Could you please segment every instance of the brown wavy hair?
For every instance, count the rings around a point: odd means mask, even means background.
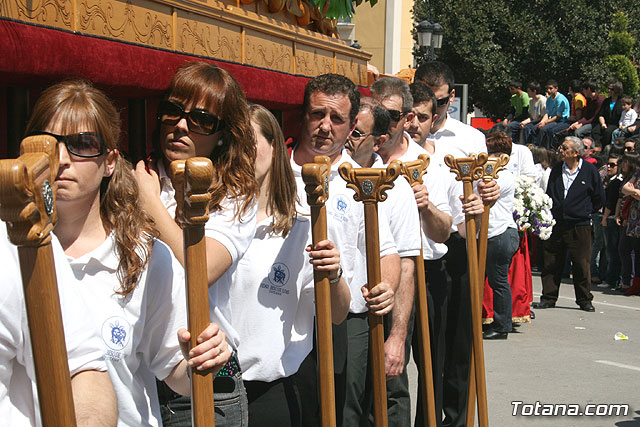
[[[114,232],[119,263],[116,275],[121,284],[118,294],[125,295],[131,292],[135,287],[143,270],[147,264],[152,251],[153,239],[157,234],[151,217],[145,213],[139,203],[138,187],[132,171],[132,166],[119,152],[113,176],[103,178],[100,193],[100,216],[107,233]],[[104,93],[84,81],[66,81],[50,87],[44,91],[35,105],[31,118],[26,129],[26,133],[45,130],[54,122],[62,122],[61,134],[70,134],[76,132],[81,128],[99,133],[102,137],[108,152],[117,149],[120,132],[120,116],[113,104]]]
[[[220,203],[226,197],[235,197],[236,209],[236,218],[240,219],[252,205],[258,192],[258,186],[255,176],[255,163],[256,153],[254,132],[250,124],[249,108],[241,87],[230,73],[214,65],[203,62],[189,62],[179,67],[172,79],[166,97],[178,100],[185,104],[199,104],[204,108],[215,113],[225,124],[220,138],[221,144],[215,147],[209,156],[214,166],[214,183],[211,189],[212,195],[211,206],[213,211],[220,209]]]
[[[297,188],[282,131],[277,120],[270,111],[261,105],[250,104],[251,121],[256,124],[262,134],[272,147],[273,151],[268,186],[268,209],[273,215],[274,219],[272,227],[274,233],[285,237],[291,229],[296,218]]]

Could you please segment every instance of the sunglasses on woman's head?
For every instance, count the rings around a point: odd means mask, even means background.
[[[100,134],[93,132],[82,132],[66,135],[59,135],[43,131],[34,131],[27,136],[45,135],[52,136],[60,143],[64,143],[67,150],[70,154],[83,158],[92,158],[101,156],[104,152],[104,142]]]
[[[166,100],[159,103],[158,110],[158,118],[162,124],[170,126],[175,126],[182,118],[187,117],[187,126],[190,132],[202,135],[210,135],[220,130],[224,127],[224,122],[214,115],[202,109],[194,109],[188,112],[184,110],[183,106],[173,101]]]

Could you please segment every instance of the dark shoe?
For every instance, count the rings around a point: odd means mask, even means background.
[[[592,276],[591,281],[592,284],[597,284],[595,285],[602,283],[602,281],[599,277],[595,276]]]
[[[534,320],[535,318],[535,313],[534,311],[530,309],[530,314],[531,320]]]
[[[595,312],[595,309],[591,302],[586,302],[579,305],[580,309],[587,312]]]
[[[506,340],[508,336],[508,332],[499,332],[492,330],[490,330],[483,333],[483,339],[490,340]]]
[[[532,306],[537,309],[544,309],[553,308],[555,307],[555,303],[553,302],[541,301],[537,303],[532,304],[534,305]]]

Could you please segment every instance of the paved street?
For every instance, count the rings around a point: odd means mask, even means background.
[[[523,325],[505,341],[484,341],[489,417],[490,425],[502,427],[519,426],[616,426],[625,427],[640,426],[640,297],[626,297],[617,292],[593,286],[595,313],[587,313],[579,310],[574,300],[573,286],[568,281],[562,287],[556,309],[535,310],[536,318],[532,323]],[[513,401],[520,401],[524,404],[579,404],[582,412],[587,404],[630,404],[627,416],[511,416],[514,409]],[[539,300],[541,289],[540,276],[533,276],[535,301]],[[408,369],[415,388],[417,376],[413,362]],[[620,331],[629,337],[628,341],[616,341],[613,336]],[[596,406],[593,411],[605,411],[604,407]],[[523,409],[531,411],[532,407]]]

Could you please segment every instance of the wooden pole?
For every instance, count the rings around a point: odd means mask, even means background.
[[[365,224],[366,230],[367,285],[370,291],[381,281],[380,260],[379,235],[377,203],[386,199],[385,191],[393,187],[393,182],[401,172],[401,163],[393,160],[386,169],[360,168],[354,168],[348,163],[343,163],[339,168],[340,175],[355,192],[354,199],[364,203]],[[388,423],[385,367],[384,360],[384,333],[381,316],[375,315],[369,312],[371,366],[373,382],[373,403],[375,423],[375,427],[386,427]]]
[[[44,426],[76,426],[74,406],[57,282],[50,234],[57,219],[55,207],[55,193],[53,187],[59,164],[57,141],[49,136],[33,136],[23,140],[21,148],[24,153],[19,159],[0,160],[0,217],[6,222],[9,239],[18,246],[18,250],[34,363],[41,418]]]
[[[315,299],[316,309],[316,323],[318,354],[318,383],[320,398],[321,418],[323,427],[336,427],[336,421],[333,350],[332,333],[331,298],[328,272],[314,270]],[[315,156],[314,163],[303,164],[302,171],[302,176],[307,194],[307,200],[311,210],[313,245],[327,239],[327,221],[325,204],[329,196],[328,179],[331,168],[331,160],[325,156]]]
[[[421,390],[422,398],[422,407],[426,409],[425,417],[428,427],[436,427],[436,422],[432,360],[430,341],[428,307],[423,254],[423,248],[421,246],[420,255],[416,257],[416,290],[415,294],[416,320],[418,332],[418,342],[420,350],[419,358],[423,375],[422,380],[419,385]],[[403,162],[402,169],[402,174],[412,187],[416,185],[422,184],[422,178],[425,173],[430,162],[429,154],[421,154],[418,160],[407,162]],[[419,220],[420,231],[422,236],[422,221]]]
[[[478,272],[480,287],[480,312],[482,312],[483,291],[484,287],[486,267],[486,260],[490,207],[489,203],[485,205],[479,232],[478,265]],[[476,386],[475,375],[474,350],[472,345],[470,371],[470,375],[468,391],[466,425],[473,425],[475,412]],[[498,158],[488,158],[483,168],[483,181],[489,182],[498,178],[498,172],[502,170],[509,160],[509,156],[505,154]]]
[[[473,341],[472,346],[473,367],[475,375],[478,409],[479,427],[488,427],[487,400],[482,334],[481,303],[481,287],[479,280],[478,256],[475,218],[466,215],[465,221],[468,267],[468,272],[470,287]],[[483,176],[483,166],[488,158],[485,152],[478,155],[473,154],[468,158],[455,158],[451,155],[445,156],[445,162],[463,183],[464,198],[466,202],[473,192],[473,181],[479,179]]]
[[[208,158],[194,157],[187,160],[174,161],[170,165],[172,180],[176,193],[175,197],[177,201],[176,221],[183,229],[185,271],[188,319],[188,325],[191,335],[190,348],[197,346],[197,337],[209,324],[209,303],[206,254],[206,242],[204,227],[209,218],[209,205],[211,197],[208,191],[213,179],[213,166]],[[195,369],[191,369],[192,426],[196,427],[215,426],[213,379],[212,370],[199,371]]]

